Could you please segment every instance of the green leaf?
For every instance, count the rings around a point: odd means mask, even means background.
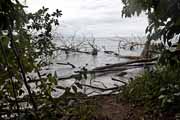
[[[3,47],[7,48],[9,43],[9,40],[7,36],[2,36],[4,37],[0,37],[2,38],[0,39]]]

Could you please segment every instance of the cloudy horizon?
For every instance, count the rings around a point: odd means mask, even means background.
[[[50,8],[50,12],[56,9],[58,9],[62,10],[63,15],[60,19],[60,26],[58,29],[59,32],[64,35],[71,35],[75,33],[75,32],[84,35],[92,35],[96,37],[100,37],[121,36],[144,36],[145,34],[145,29],[148,23],[147,19],[145,15],[142,15],[138,17],[126,18],[122,18],[121,15],[121,11],[123,6],[121,2],[121,0],[113,0],[113,2],[108,0],[26,0],[27,4],[29,7],[30,11],[35,11],[39,9],[43,6]]]

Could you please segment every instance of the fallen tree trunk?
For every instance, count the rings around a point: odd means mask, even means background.
[[[58,48],[58,50],[66,51],[67,53],[67,51],[74,52],[83,53],[92,55],[94,53],[86,51],[82,51],[74,49],[66,48]]]
[[[142,59],[144,57],[138,56],[127,56],[119,55],[115,55],[121,58],[130,59]]]
[[[99,73],[110,72],[114,72],[119,71],[117,72],[124,71],[129,69],[133,69],[138,68],[143,66],[131,66],[117,67],[116,65],[116,67],[105,69],[98,69],[100,70],[96,69],[98,70],[95,69],[87,71],[74,71],[75,73],[86,74],[90,74]]]
[[[145,59],[130,61],[122,63],[117,63],[104,66],[94,68],[93,71],[101,70],[108,69],[116,67],[120,67],[126,65],[136,63],[150,62],[157,60],[157,58],[154,58],[150,59]]]
[[[146,62],[144,63],[135,63],[124,65],[124,67],[139,66],[139,67],[144,66],[150,66],[156,64],[155,62]],[[113,65],[111,64],[105,64],[108,65]]]
[[[108,54],[112,54],[118,57],[128,59],[142,59],[144,57],[140,56],[127,56],[121,55],[113,51],[104,51],[104,53]]]
[[[117,87],[107,88],[102,88],[89,85],[84,84],[80,84],[83,86],[88,87],[90,88],[99,90],[103,92],[105,91],[116,90],[120,88],[121,87]]]
[[[75,73],[87,74],[85,73],[89,74],[98,73],[108,72],[121,71],[127,70],[127,68],[116,68],[112,69],[108,69],[100,70],[96,70],[82,71],[75,71]]]
[[[135,66],[134,67],[136,66],[141,67],[147,66],[151,66],[157,64],[154,62],[146,62],[144,63],[139,63],[124,65],[126,66],[131,67]]]
[[[108,68],[101,69],[97,69],[95,68],[91,70],[87,71],[74,71],[75,73],[86,74],[90,74],[101,73],[105,74],[104,73],[108,74],[108,72],[114,72],[118,71],[119,72],[124,71],[129,69],[133,69],[146,66],[147,65],[153,65],[156,63],[148,63],[150,62],[146,63],[134,64],[127,64],[126,66],[126,64],[123,66],[124,65],[120,66],[116,66]],[[115,65],[113,64],[112,64],[110,65]],[[111,64],[107,65],[108,66]]]

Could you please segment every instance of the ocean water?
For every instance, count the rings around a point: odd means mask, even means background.
[[[56,54],[56,58],[51,60],[53,64],[52,64],[47,67],[46,68],[46,72],[52,72],[52,73],[56,72],[58,76],[58,77],[62,78],[63,77],[67,77],[76,73],[74,72],[82,69],[82,67],[86,67],[89,70],[93,69],[93,68],[101,66],[105,66],[107,64],[119,63],[129,61],[129,59],[125,59],[120,57],[118,57],[112,54],[107,54],[103,52],[104,50],[109,51],[113,51],[120,54],[121,55],[134,56],[138,56],[140,55],[142,50],[142,46],[138,47],[133,50],[128,49],[122,49],[122,48],[118,50],[119,42],[122,41],[129,41],[126,43],[134,42],[139,43],[141,44],[145,42],[145,41],[144,37],[138,39],[134,37],[124,38],[110,37],[112,38],[96,38],[93,42],[94,46],[95,45],[99,51],[97,55],[95,56],[83,53],[71,52],[68,53],[70,54],[64,54],[66,53],[62,51],[58,51]],[[109,88],[122,85],[122,83],[118,82],[112,80],[112,76],[113,77],[117,78],[116,74],[120,73],[117,71],[118,72],[109,73],[105,73],[102,75],[89,75],[87,79],[82,79],[80,82],[84,84],[92,85],[98,87],[105,88]],[[126,83],[129,79],[129,78],[134,76],[142,70],[138,68],[135,69],[133,69],[127,70],[128,74],[123,77],[119,77],[118,79],[124,80]],[[91,95],[100,94],[104,94],[111,91],[104,92],[86,87],[84,87],[81,91],[87,94]],[[67,80],[60,80],[58,83],[60,86],[67,87],[71,86],[75,81],[75,79],[71,79]],[[83,41],[79,38],[80,39],[76,39],[78,38],[71,40],[65,45],[70,44],[77,44]],[[65,43],[61,40],[56,38],[55,42],[58,46],[62,47]],[[56,64],[59,63],[66,63],[68,62],[76,66],[76,68],[71,68],[71,66]],[[55,92],[53,92],[53,96],[58,96],[62,94],[63,92],[62,90],[58,90]],[[89,48],[84,44],[80,50],[85,51],[91,51],[91,48]]]

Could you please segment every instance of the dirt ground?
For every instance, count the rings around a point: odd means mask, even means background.
[[[143,117],[144,113],[143,107],[137,106],[135,106],[126,102],[122,101],[117,98],[117,96],[96,96],[95,98],[97,102],[98,106],[97,111],[97,115],[96,115],[97,120],[143,120],[142,115]]]
[[[168,113],[162,114],[162,116],[157,118],[151,117],[152,116],[148,114],[148,115],[146,114],[144,109],[143,106],[139,106],[131,104],[121,99],[118,99],[117,95],[112,95],[108,96],[94,96],[93,100],[94,99],[95,99],[97,103],[98,107],[97,106],[97,111],[96,120],[176,120],[174,115],[176,114],[172,113]]]

